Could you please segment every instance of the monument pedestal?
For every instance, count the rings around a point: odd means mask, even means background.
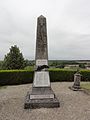
[[[54,93],[50,87],[44,87],[46,88],[42,87],[44,88],[33,88],[31,93],[28,92],[26,98],[24,106],[25,109],[32,108],[42,108],[40,107],[48,108],[59,107],[60,106],[59,102]]]
[[[59,102],[54,93],[52,89],[51,89],[49,77],[49,72],[47,71],[41,71],[39,72],[35,72],[34,77],[33,87],[31,93],[29,91],[27,94],[24,107],[25,109],[30,108],[39,108],[44,107],[48,108],[59,107]]]

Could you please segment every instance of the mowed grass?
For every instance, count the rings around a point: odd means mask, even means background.
[[[81,83],[81,87],[85,89],[90,90],[90,82],[86,83]]]

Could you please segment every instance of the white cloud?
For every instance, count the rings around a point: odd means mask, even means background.
[[[25,57],[25,58],[34,59],[35,55],[36,31],[36,25],[37,21],[36,20],[39,15],[43,14],[47,19],[48,36],[49,50],[49,59],[90,59],[89,52],[90,54],[90,46],[89,48],[90,40],[90,9],[89,4],[90,6],[90,1],[88,0],[36,0],[2,0],[4,1],[0,1],[0,59],[3,59],[5,55],[11,46],[12,45],[17,44],[17,45],[23,53]]]

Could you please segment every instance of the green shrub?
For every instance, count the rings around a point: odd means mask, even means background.
[[[81,70],[80,72],[82,76],[82,81],[90,81],[90,70]]]
[[[34,70],[34,66],[27,66],[23,69],[26,70],[32,70],[33,71]]]
[[[0,70],[0,83],[1,87],[3,85],[10,85],[21,84],[32,83],[33,81],[34,71],[30,70]],[[59,69],[49,69],[50,79],[51,82],[62,82],[64,81],[69,82],[74,81],[74,75],[76,72],[75,70],[71,70]],[[81,70],[80,72],[82,76],[82,81],[90,81],[90,70]]]
[[[20,84],[31,83],[33,80],[33,71],[19,70],[1,70],[0,73],[0,85],[11,85]]]
[[[53,70],[49,70],[50,78],[51,82],[57,82],[68,81],[66,82],[70,81],[73,81],[74,77],[74,73],[77,71],[70,70],[58,69],[51,69]]]

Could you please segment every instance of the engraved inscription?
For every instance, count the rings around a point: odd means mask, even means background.
[[[36,62],[36,66],[47,65],[48,65],[48,63],[47,59],[37,59]]]
[[[54,98],[54,94],[47,94],[45,95],[30,95],[30,99],[44,99],[47,98],[45,99],[50,98]]]

